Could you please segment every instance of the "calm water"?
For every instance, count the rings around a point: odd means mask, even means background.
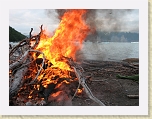
[[[128,58],[139,58],[139,43],[137,42],[132,43],[120,42],[108,42],[96,43],[88,42],[84,42],[84,44],[82,50],[78,53],[78,57],[82,59],[97,60],[105,60],[103,61],[111,60],[109,61],[114,60],[120,60]],[[12,45],[16,45],[18,43],[11,43]]]
[[[93,60],[121,60],[127,58],[139,58],[139,43],[137,42],[132,43],[120,42],[107,42],[97,43],[85,42],[83,47],[81,51],[82,54],[81,55],[83,58]]]

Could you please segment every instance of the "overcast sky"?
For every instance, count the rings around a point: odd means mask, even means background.
[[[56,14],[55,10],[49,10],[50,15],[49,13],[48,15],[48,10],[40,9],[10,9],[9,12],[9,25],[18,31],[24,34],[29,34],[31,28],[35,28],[34,29],[33,33],[38,33],[40,29],[39,30],[40,25],[44,24],[43,25],[43,28],[50,32],[50,33],[56,29],[58,27],[59,23],[59,19],[57,17],[57,12]],[[96,15],[92,16],[95,17],[94,20],[94,21],[98,30],[105,31],[116,31],[135,32],[139,32],[139,11],[138,9],[130,10],[121,10],[117,9],[119,10],[98,10],[96,11]]]

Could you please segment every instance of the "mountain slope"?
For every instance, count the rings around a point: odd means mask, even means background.
[[[9,42],[17,42],[23,40],[25,37],[26,39],[26,36],[22,34],[10,26],[9,27]]]

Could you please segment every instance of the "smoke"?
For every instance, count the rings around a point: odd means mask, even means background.
[[[117,61],[119,61],[123,59],[130,58],[139,58],[139,44],[137,43],[110,43],[112,42],[108,43],[104,42],[98,43],[86,42],[85,41],[84,46],[81,50],[79,55],[79,59],[80,61],[83,60],[89,60],[106,61],[112,61],[110,60],[115,59]]]
[[[89,25],[92,31],[92,33],[97,35],[96,31],[113,32],[119,32],[124,31],[129,29],[128,22],[129,24],[129,18],[128,16],[135,10],[131,9],[87,9],[87,12],[85,16],[86,23]],[[51,17],[51,19],[58,20],[58,23],[61,19],[61,18],[66,11],[71,10],[69,9],[59,9],[53,10],[47,9],[46,12],[49,17]],[[134,29],[134,30],[138,31],[138,28]],[[129,17],[133,17],[135,16],[131,16]],[[134,21],[137,22],[139,21]]]
[[[57,9],[55,10],[58,15],[58,19],[61,20],[62,17],[66,11],[69,11],[66,9]]]
[[[135,11],[132,9],[88,9],[88,11],[86,15],[86,23],[91,26],[90,27],[92,30],[91,35],[90,33],[86,39],[86,41],[96,42],[102,40],[99,37],[98,32],[102,31],[103,32],[125,32],[130,31],[128,32],[134,31],[138,32],[138,27],[138,23],[136,23],[137,25],[133,25],[133,22],[130,20],[134,17],[132,13]],[[139,21],[134,21],[137,22]]]
[[[135,12],[134,9],[87,9],[87,12],[84,17],[85,22],[89,25],[91,30],[90,34],[88,34],[87,39],[86,37],[85,41],[97,42],[95,41],[101,41],[100,37],[98,34],[98,32],[133,32],[138,32],[139,30],[138,20],[131,20],[135,17],[133,13]],[[61,19],[65,12],[72,9],[57,9],[53,10],[47,9],[46,12],[49,17],[55,21],[59,21],[57,22],[59,23]],[[136,14],[138,14],[139,11],[136,10]],[[110,38],[109,40],[111,40]]]
[[[88,34],[87,39],[86,37],[85,41],[89,41],[94,42],[101,41],[98,34],[98,31],[109,32],[121,32],[128,31],[129,27],[128,22],[127,23],[128,19],[127,16],[133,12],[133,9],[87,9],[87,12],[84,17],[85,22],[89,25],[91,30],[90,34]],[[63,14],[67,11],[72,9],[56,9],[55,11],[57,15],[55,16],[59,19],[57,20],[61,20]],[[134,30],[135,32],[135,29]]]
[[[99,30],[107,32],[117,32],[126,31],[124,30],[128,29],[128,25],[127,21],[129,20],[127,16],[133,12],[133,9],[100,9],[102,10],[97,10],[97,16],[95,20],[98,31]]]
[[[90,26],[91,32],[87,37],[85,40],[86,41],[96,42],[98,38],[97,27],[96,21],[95,20],[97,16],[97,10],[95,9],[88,9],[86,15],[86,23]]]
[[[97,35],[98,36],[96,31],[96,27],[97,27],[95,22],[96,14],[96,10],[94,9],[87,9],[87,13],[83,16],[86,23],[87,24],[89,25],[91,30],[90,34],[86,39],[87,42],[88,38],[91,39],[89,38],[93,39],[92,42],[97,40],[94,39],[97,39]],[[59,22],[58,23],[62,20],[61,19],[65,12],[70,11],[68,10],[73,10],[71,9],[54,9],[56,10],[49,9],[44,10],[46,11],[47,16],[54,20],[55,21]]]

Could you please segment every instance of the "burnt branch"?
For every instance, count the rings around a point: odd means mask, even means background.
[[[76,95],[78,90],[80,86],[80,81],[79,84],[71,100],[73,100],[75,96]]]
[[[31,28],[31,30],[29,34],[30,40],[32,36],[31,32],[32,34],[33,28]]]
[[[38,35],[34,36],[33,37],[30,32],[30,43],[32,41],[35,41],[34,45],[30,48],[32,49],[35,49],[36,47],[39,43],[41,36],[41,35],[43,32],[43,27],[42,29],[43,25],[41,25],[40,29],[40,33]],[[31,31],[32,33],[33,29],[31,29]]]

